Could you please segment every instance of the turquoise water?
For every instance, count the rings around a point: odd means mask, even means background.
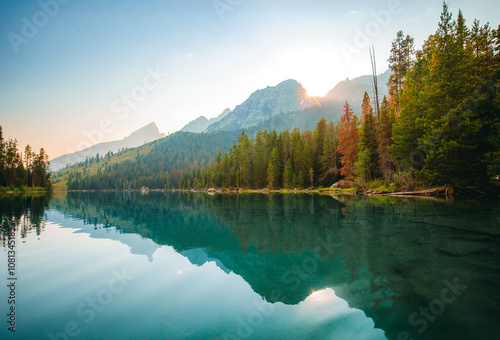
[[[208,195],[204,193],[87,193],[58,194],[51,197],[0,197],[2,225],[3,250],[0,256],[0,293],[1,337],[25,339],[434,339],[500,339],[500,203],[495,200],[465,201],[443,201],[420,199],[337,197],[313,195]],[[11,277],[9,270],[8,228],[15,228],[15,271]],[[15,333],[8,330],[9,312],[12,305],[15,309]],[[8,304],[11,281],[15,281],[15,303]]]

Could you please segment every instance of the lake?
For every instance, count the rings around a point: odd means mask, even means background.
[[[392,198],[372,198],[300,194],[218,194],[170,192],[149,192],[146,196],[136,192],[69,192],[43,196],[4,196],[0,198],[3,248],[0,258],[0,292],[1,338],[32,339],[420,339],[500,339],[500,203],[497,199],[451,200]]]

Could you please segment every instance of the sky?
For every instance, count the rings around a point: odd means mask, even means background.
[[[349,1],[321,0],[96,0],[44,0],[38,1],[0,0],[0,123],[5,138],[17,138],[21,150],[27,143],[37,150],[43,146],[51,158],[82,149],[96,143],[120,139],[153,121],[166,134],[177,131],[190,121],[202,115],[211,118],[242,103],[256,90],[276,85],[287,79],[295,79],[303,85],[309,94],[323,96],[341,80],[371,74],[369,46],[375,46],[378,73],[386,71],[391,43],[399,30],[412,36],[418,49],[429,35],[436,31],[442,7],[442,1],[392,0],[353,0]],[[475,18],[496,28],[499,23],[500,3],[495,0],[449,0],[449,7],[455,18],[461,8],[469,26]]]

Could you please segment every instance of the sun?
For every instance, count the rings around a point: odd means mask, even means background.
[[[304,90],[299,90],[297,93],[297,98],[298,96],[300,102],[300,106],[310,107],[313,106],[320,106],[320,104],[317,99],[320,96],[311,96],[305,88],[302,89]]]

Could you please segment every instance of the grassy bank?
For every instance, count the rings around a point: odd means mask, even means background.
[[[36,193],[45,192],[49,192],[51,191],[43,187],[26,187],[23,186],[19,187],[0,187],[0,194],[19,193]]]

